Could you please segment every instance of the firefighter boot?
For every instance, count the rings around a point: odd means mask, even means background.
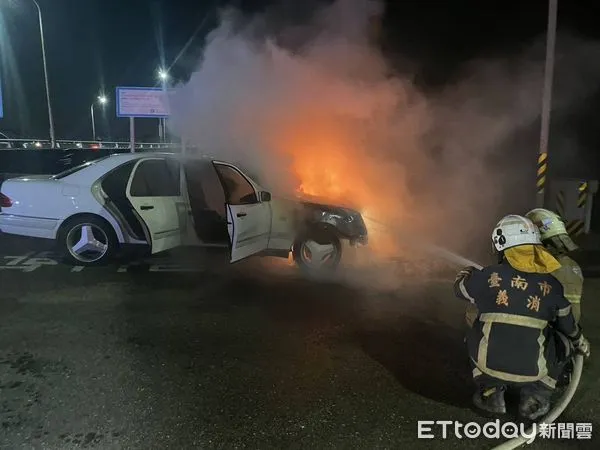
[[[570,384],[574,368],[572,359],[565,364],[563,369],[557,381],[557,388],[565,388]]]
[[[550,395],[540,395],[531,393],[523,396],[522,397],[519,407],[519,413],[524,418],[533,421],[547,414],[550,409]]]
[[[476,407],[493,414],[506,414],[506,406],[504,396],[506,388],[503,386],[499,386],[500,387],[482,388],[476,392],[473,397],[473,401]]]

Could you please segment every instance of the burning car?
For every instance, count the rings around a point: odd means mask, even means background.
[[[0,229],[3,233],[55,240],[59,250],[71,264],[86,266],[100,265],[110,261],[123,244],[147,245],[153,254],[181,246],[222,246],[229,249],[231,263],[256,255],[288,258],[291,253],[298,266],[307,271],[331,270],[339,265],[342,255],[342,241],[346,240],[352,245],[367,245],[367,230],[360,212],[349,208],[300,199],[287,199],[272,195],[233,164],[206,157],[189,157],[168,153],[133,153],[113,155],[88,162],[53,176],[27,176],[5,180],[0,186]]]

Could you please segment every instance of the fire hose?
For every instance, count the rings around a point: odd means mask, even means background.
[[[535,426],[538,431],[541,423],[550,424],[557,420],[567,407],[571,401],[578,387],[580,381],[583,365],[583,355],[576,355],[574,363],[574,368],[569,385],[564,393],[554,408],[539,422]],[[425,249],[442,257],[449,261],[462,266],[472,266],[478,269],[483,269],[481,266],[467,259],[448,250],[428,244],[426,244]],[[521,436],[510,440],[494,448],[493,450],[510,450],[515,449],[523,445],[527,442],[528,438]],[[532,426],[526,434],[532,435],[534,426]]]

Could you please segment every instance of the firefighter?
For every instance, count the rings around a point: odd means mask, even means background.
[[[538,208],[529,211],[526,215],[539,229],[542,242],[562,266],[551,274],[560,281],[563,286],[565,296],[571,303],[575,319],[579,324],[581,317],[581,302],[584,279],[582,270],[576,261],[569,255],[580,248],[573,241],[567,232],[564,221],[558,214],[546,209]],[[469,328],[472,326],[477,315],[477,309],[475,305],[469,304],[466,310],[465,320]]]
[[[581,301],[584,279],[582,271],[578,263],[569,256],[570,253],[578,249],[578,247],[570,237],[565,227],[563,219],[557,214],[549,210],[538,208],[530,211],[525,215],[539,228],[542,242],[545,246],[559,262],[561,267],[551,274],[560,281],[563,287],[565,297],[570,301],[575,319],[579,324],[581,316]]]
[[[500,220],[492,232],[492,239],[499,263],[479,270],[472,267],[466,267],[457,275],[454,287],[457,296],[477,306],[478,314],[466,340],[473,371],[473,376],[477,389],[473,397],[474,404],[479,408],[491,413],[502,414],[506,413],[504,394],[508,387],[518,388],[520,392],[519,412],[525,419],[534,420],[546,414],[550,408],[550,398],[556,386],[557,380],[575,351],[588,357],[590,353],[589,344],[575,320],[570,302],[565,298],[562,285],[550,274],[560,267],[559,263],[541,243],[539,230],[528,218],[515,215],[509,215]]]

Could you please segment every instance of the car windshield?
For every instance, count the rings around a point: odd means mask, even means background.
[[[75,173],[100,161],[105,159],[109,157],[104,157],[95,160],[86,162],[82,164],[71,168],[57,174],[52,177],[54,179],[61,179],[65,177]]]

